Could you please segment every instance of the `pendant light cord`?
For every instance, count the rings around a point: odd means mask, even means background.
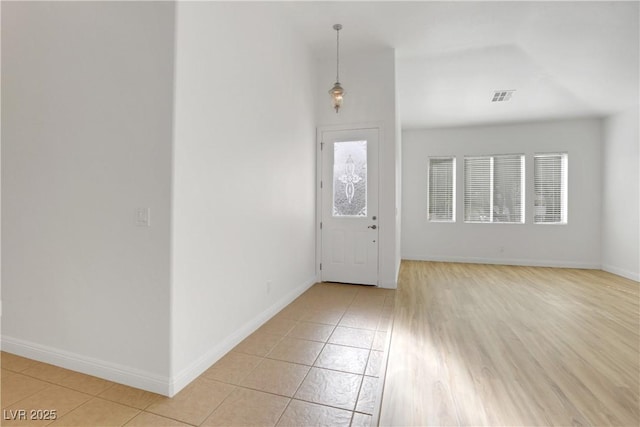
[[[337,46],[336,53],[337,51],[336,58],[336,65],[337,63],[336,72],[336,82],[339,83],[339,33],[340,29],[338,28],[336,29],[337,35]]]

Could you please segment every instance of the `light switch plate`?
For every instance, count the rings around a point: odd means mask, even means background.
[[[135,218],[136,226],[145,227],[149,227],[150,225],[150,208],[137,208],[136,211],[136,216]]]

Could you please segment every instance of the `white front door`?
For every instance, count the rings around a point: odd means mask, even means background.
[[[322,131],[320,135],[321,145],[321,272],[321,280],[345,283],[378,285],[378,138],[379,132],[377,128],[333,131]]]

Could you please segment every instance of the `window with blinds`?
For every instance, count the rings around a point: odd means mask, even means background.
[[[534,223],[539,224],[567,224],[567,153],[534,154],[534,178],[535,198]]]
[[[455,157],[429,157],[428,185],[428,220],[442,222],[455,222]]]
[[[513,155],[467,156],[464,159],[464,222],[503,223],[524,223],[524,155],[517,154]]]

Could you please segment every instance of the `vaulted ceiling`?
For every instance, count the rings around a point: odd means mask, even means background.
[[[499,2],[292,2],[282,5],[283,12],[318,57],[334,55],[334,34],[331,28],[334,23],[342,23],[341,44],[343,54],[391,46],[396,49],[399,104],[403,128],[433,127],[606,115],[637,105],[639,97],[639,2],[523,2],[517,1]],[[515,90],[510,102],[491,102],[494,90]]]

